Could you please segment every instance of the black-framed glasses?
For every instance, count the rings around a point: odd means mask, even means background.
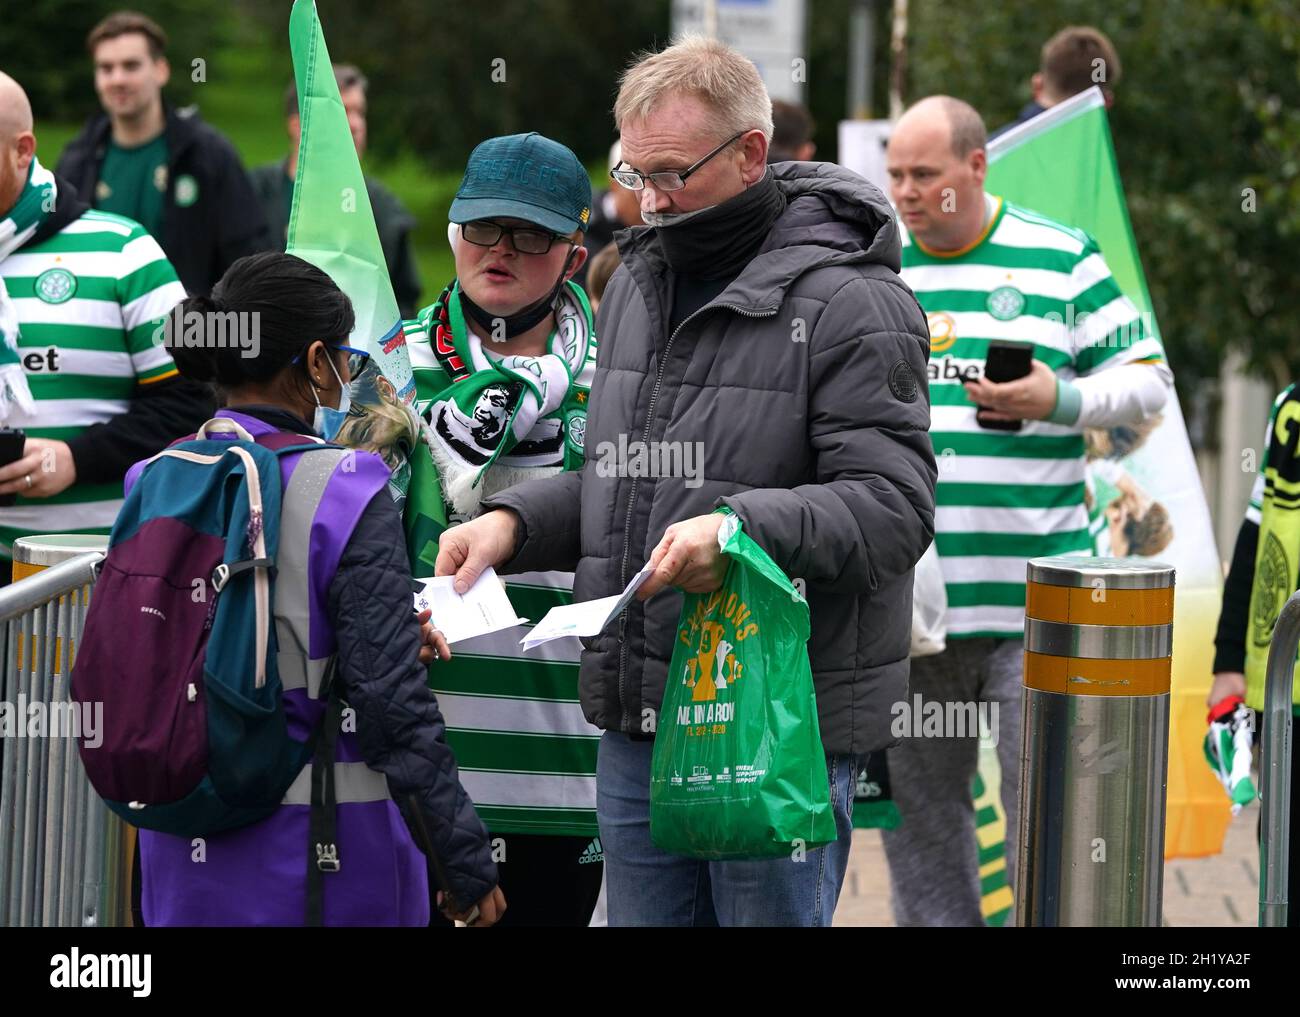
[[[643,174],[633,169],[616,168],[610,171],[610,176],[623,187],[629,190],[638,191],[643,190],[647,180],[659,191],[675,191],[684,188],[687,178],[728,146],[748,132],[748,128],[728,139],[683,171],[663,171],[647,174]]]
[[[517,252],[524,254],[546,254],[556,241],[568,239],[551,232],[531,227],[508,227],[490,220],[477,220],[461,224],[460,229],[462,237],[469,242],[479,246],[490,247],[496,244],[503,235],[508,235],[512,245]]]

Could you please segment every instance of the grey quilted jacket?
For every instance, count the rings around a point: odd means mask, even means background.
[[[860,754],[890,745],[891,705],[907,696],[913,567],[933,536],[935,465],[929,437],[928,330],[916,299],[899,277],[899,231],[882,193],[857,175],[832,164],[784,163],[773,168],[789,202],[756,255],[720,295],[668,332],[672,280],[654,229],[637,228],[618,234],[622,259],[599,310],[600,351],[586,426],[584,470],[523,483],[484,501],[487,506],[513,508],[523,520],[522,539],[505,571],[574,569],[577,601],[616,594],[643,564],[669,525],[729,505],[747,532],[790,577],[803,582],[811,612],[810,653],[825,751]],[[585,642],[579,694],[588,720],[605,729],[650,736],[657,722],[683,596],[673,589],[632,605],[600,635]],[[649,476],[632,443],[649,441],[661,464],[698,462],[674,476]]]

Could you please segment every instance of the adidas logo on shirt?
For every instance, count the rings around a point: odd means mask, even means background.
[[[603,862],[603,850],[599,837],[596,837],[584,848],[578,859],[578,864],[586,864]]]

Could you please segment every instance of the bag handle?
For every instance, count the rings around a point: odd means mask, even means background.
[[[255,611],[255,643],[256,661],[255,688],[262,688],[266,680],[266,658],[269,640],[270,596],[268,571],[270,563],[265,544],[260,474],[255,460],[248,450],[238,446],[227,449],[243,461],[246,472],[245,488],[248,494],[250,526],[249,538],[253,555]]]
[[[222,433],[234,433],[237,440],[255,442],[254,438],[245,428],[232,418],[217,417],[209,420],[200,427],[194,436],[196,440],[208,437],[210,429]]]

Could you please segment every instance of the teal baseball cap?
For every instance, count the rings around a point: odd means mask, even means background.
[[[489,218],[508,217],[524,220],[563,236],[587,227],[590,219],[592,197],[590,180],[584,166],[569,148],[535,132],[488,139],[476,146],[470,156],[463,179],[450,208],[449,219],[458,224]]]

